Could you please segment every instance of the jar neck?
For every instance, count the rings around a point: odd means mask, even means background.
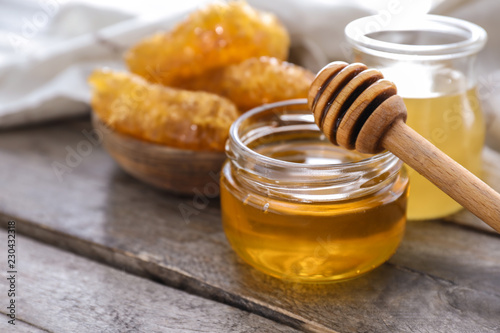
[[[345,150],[329,143],[316,126],[312,115],[308,109],[306,100],[293,100],[272,104],[252,110],[238,119],[232,126],[226,149],[233,171],[237,176],[241,185],[249,190],[266,194],[271,197],[303,202],[335,201],[356,198],[374,193],[394,182],[403,164],[397,157],[388,152],[371,156]],[[310,148],[309,154],[317,149],[318,154],[310,156],[312,161],[305,163],[297,163],[260,154],[264,148],[281,156],[288,156],[300,149],[296,145]],[[340,156],[347,157],[352,162],[336,163],[327,163]]]
[[[398,88],[398,94],[405,98],[421,98],[436,97],[444,95],[457,95],[477,87],[476,53],[459,58],[450,59],[445,61],[439,60],[420,60],[416,61],[402,60],[396,60],[377,55],[370,53],[364,53],[354,48],[353,55],[353,61],[363,63],[370,67],[376,68],[381,71],[385,78],[395,83]]]
[[[487,37],[485,30],[478,26],[464,20],[434,15],[425,15],[418,19],[387,26],[376,24],[378,16],[372,16],[359,19],[348,24],[345,30],[346,38],[353,48],[352,60],[364,63],[369,66],[378,68],[386,78],[396,83],[400,94],[404,97],[413,97],[417,98],[444,95],[459,94],[476,86],[476,79],[475,64],[476,54],[484,47]]]

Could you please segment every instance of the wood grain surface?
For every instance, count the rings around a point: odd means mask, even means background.
[[[14,328],[4,320],[4,321],[0,322],[0,329],[2,332],[23,333],[43,333],[47,332],[49,333],[51,332],[47,330],[39,327],[33,326],[33,325],[20,320],[16,320],[15,328]],[[4,315],[6,314],[4,312],[0,312],[3,316]]]
[[[30,239],[18,236],[17,241],[19,265],[17,287],[19,292],[16,298],[18,320],[15,326],[9,325],[5,319],[0,320],[0,331],[5,332],[105,332],[130,333],[179,332],[296,332],[296,330],[250,313],[219,303],[182,292],[139,277],[134,276]],[[7,233],[0,230],[0,246],[6,248]],[[6,279],[0,279],[1,291],[8,290]],[[6,267],[6,259],[3,255],[0,260],[1,267]],[[4,310],[0,310],[5,315]]]
[[[401,247],[391,260],[371,273],[357,279],[342,283],[326,285],[303,285],[284,282],[257,272],[239,260],[230,248],[222,231],[218,201],[201,197],[179,197],[153,189],[125,174],[97,144],[89,154],[62,176],[62,183],[52,168],[54,162],[64,163],[69,152],[87,139],[82,133],[91,127],[87,119],[0,133],[0,179],[4,188],[0,193],[0,220],[17,219],[19,231],[43,241],[150,279],[252,312],[305,331],[326,332],[500,332],[500,237],[494,233],[441,221],[410,222]],[[317,249],[327,251],[319,239]]]

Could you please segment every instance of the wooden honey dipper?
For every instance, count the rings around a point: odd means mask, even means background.
[[[318,73],[309,90],[308,103],[318,126],[331,142],[348,149],[355,149],[360,152],[374,154],[387,149],[429,180],[455,200],[500,233],[500,195],[478,178],[448,156],[405,124],[407,112],[403,99],[398,95],[395,84],[384,79],[380,72],[359,63],[348,64],[343,62],[333,62],[325,67]]]

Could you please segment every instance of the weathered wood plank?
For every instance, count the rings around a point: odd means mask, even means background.
[[[296,330],[250,313],[222,304],[167,287],[151,281],[131,275],[61,250],[18,235],[17,239],[18,259],[18,278],[16,285],[17,320],[15,326],[8,325],[6,317],[0,320],[0,331],[5,332],[30,332],[43,331],[39,326],[51,332],[190,332],[260,332],[296,332]],[[0,248],[7,249],[7,234],[3,229],[0,233]],[[0,290],[4,291],[8,289],[6,279],[0,279]],[[0,267],[7,267],[6,256],[0,256]]]
[[[16,321],[15,327],[11,327],[13,326],[7,323],[7,322],[3,317],[1,322],[0,320],[0,332],[26,333],[43,333],[48,332],[50,333],[50,331],[34,326],[28,323],[26,323],[22,321]],[[6,313],[2,312],[0,312],[1,316],[6,316]]]
[[[389,263],[361,278],[343,283],[330,285],[302,285],[286,283],[259,273],[240,261],[231,250],[222,232],[218,202],[212,201],[187,221],[180,215],[179,204],[193,205],[193,198],[180,198],[151,189],[123,173],[98,146],[59,182],[50,165],[54,161],[64,162],[67,146],[75,148],[84,137],[80,131],[90,125],[86,121],[0,133],[0,175],[5,191],[0,191],[0,219],[17,218],[20,230],[31,236],[143,276],[257,313],[295,327],[312,331],[364,332],[496,332],[500,330],[500,287],[498,283],[500,262],[500,239],[497,235],[481,232],[442,222],[416,222],[408,224],[408,232],[401,248]]]

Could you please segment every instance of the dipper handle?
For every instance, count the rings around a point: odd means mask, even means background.
[[[348,149],[355,149],[364,153],[376,153],[387,149],[437,186],[455,200],[500,233],[500,195],[486,184],[405,124],[407,112],[403,99],[397,95],[397,88],[392,82],[385,80],[380,72],[359,63],[349,64],[342,62],[335,62],[328,65],[320,71],[310,87],[308,99],[309,106],[319,127],[332,143]]]
[[[500,233],[500,194],[495,191],[481,180],[436,147],[408,126],[401,120],[397,120],[382,139],[382,146],[393,153],[419,173],[429,180],[451,197],[498,232]]]

